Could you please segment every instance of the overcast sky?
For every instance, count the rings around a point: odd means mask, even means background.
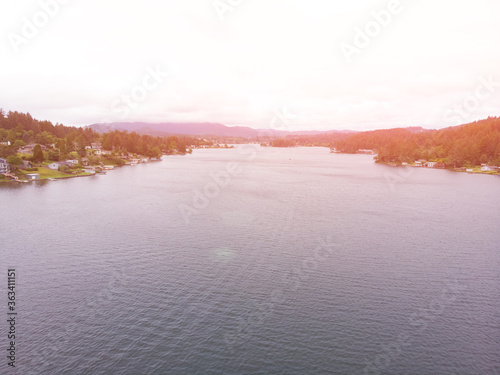
[[[145,0],[132,2],[104,0],[0,0],[0,108],[31,113],[36,118],[77,126],[101,122],[127,121],[170,122],[218,122],[231,126],[242,125],[256,128],[307,129],[343,129],[364,130],[405,126],[440,128],[500,114],[500,1],[496,0],[240,0]]]

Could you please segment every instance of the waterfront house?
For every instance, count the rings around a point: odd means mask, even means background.
[[[91,149],[94,150],[102,150],[102,144],[97,142],[98,143],[91,143]]]
[[[47,164],[47,168],[48,168],[52,170],[58,170],[59,168],[62,164],[58,162],[54,162],[52,163],[48,165]]]
[[[493,166],[490,166],[484,165],[481,167],[481,171],[493,171],[497,170],[497,167]]]
[[[437,164],[437,162],[427,162],[425,165],[426,167],[431,168],[435,168]]]
[[[72,160],[67,160],[64,162],[61,163],[72,167],[78,164],[78,160],[76,159]]]
[[[31,162],[29,161],[23,160],[23,164],[22,164],[18,167],[23,170],[30,168],[32,168],[33,167]]]
[[[0,158],[0,172],[1,174],[6,173],[8,173],[9,169],[9,165],[5,159]]]
[[[40,174],[36,173],[29,173],[31,174],[26,174],[26,178],[31,181],[35,180],[39,180],[40,178]]]

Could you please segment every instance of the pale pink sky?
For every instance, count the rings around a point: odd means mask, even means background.
[[[26,1],[0,0],[0,108],[30,112],[34,117],[79,126],[105,121],[192,122],[205,121],[262,128],[271,127],[280,113],[283,126],[290,130],[369,129],[419,125],[430,128],[440,128],[500,114],[500,2],[496,0],[387,0],[383,1],[289,0],[146,0],[139,2],[80,0],[48,0]],[[356,52],[346,58],[345,45],[356,48]],[[358,30],[373,34],[364,41]]]

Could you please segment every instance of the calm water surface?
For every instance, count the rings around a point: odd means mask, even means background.
[[[400,169],[374,164],[371,156],[331,154],[323,148],[266,149],[248,145],[228,150],[195,150],[192,155],[164,157],[163,162],[120,168],[102,176],[0,187],[0,264],[4,286],[8,266],[18,269],[17,373],[8,368],[2,354],[0,374],[458,374],[500,374],[500,178],[425,169]],[[6,350],[6,322],[2,317],[0,346]],[[6,293],[2,294],[2,316],[6,317]]]

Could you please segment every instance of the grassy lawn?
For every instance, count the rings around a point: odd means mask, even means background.
[[[25,179],[25,175],[28,174],[32,173],[36,173],[40,175],[40,179],[57,178],[69,177],[76,176],[76,175],[83,176],[90,175],[89,173],[81,172],[77,174],[69,174],[58,171],[48,169],[48,168],[39,167],[37,171],[30,171],[32,172],[21,170],[17,170],[17,174],[20,178]]]

